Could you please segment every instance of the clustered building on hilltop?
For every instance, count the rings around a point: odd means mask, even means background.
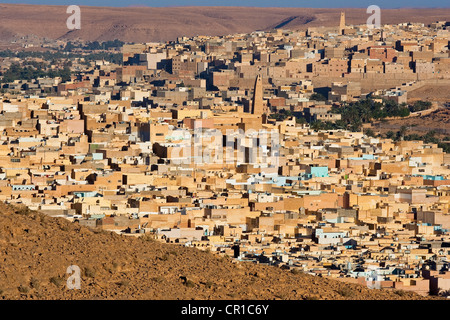
[[[173,42],[124,45],[122,66],[98,60],[91,69],[73,76],[71,81],[63,83],[57,80],[16,81],[5,86],[0,109],[0,200],[13,204],[22,204],[52,216],[62,216],[86,226],[137,236],[146,235],[166,242],[183,244],[234,256],[238,259],[300,270],[317,275],[427,294],[450,289],[450,156],[436,145],[417,141],[394,141],[343,130],[315,131],[292,116],[280,120],[268,115],[285,110],[303,113],[308,120],[338,121],[341,115],[329,113],[332,104],[357,100],[375,91],[401,103],[409,90],[424,82],[450,81],[449,32],[444,22],[425,27],[419,24],[384,25],[383,30],[370,30],[363,26],[345,26],[345,16],[338,28],[313,28],[297,32],[280,30],[215,37],[180,38]],[[315,88],[329,87],[327,102],[311,99]],[[44,83],[54,94],[41,95]],[[26,89],[28,94],[14,93]]]

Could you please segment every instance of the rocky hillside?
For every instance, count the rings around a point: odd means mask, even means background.
[[[249,263],[233,263],[230,259],[196,249],[160,243],[142,238],[135,238],[102,231],[95,231],[70,222],[62,218],[54,218],[26,209],[13,208],[0,203],[0,299],[7,299],[265,299],[423,299],[419,296],[411,293],[382,290],[371,290],[362,286],[290,272],[273,267],[257,265]],[[82,270],[80,290],[69,290],[66,285],[67,277],[66,270],[69,265],[77,265]]]

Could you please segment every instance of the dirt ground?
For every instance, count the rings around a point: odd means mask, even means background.
[[[301,273],[297,274],[271,266],[264,266],[243,262],[236,264],[229,258],[194,248],[189,248],[136,238],[103,231],[97,232],[61,218],[52,218],[36,212],[26,213],[0,203],[0,299],[201,299],[263,299],[424,299],[420,296],[406,291],[401,294],[387,290],[372,290],[360,285],[344,283],[336,280],[315,277]],[[70,265],[77,265],[81,271],[80,289],[69,290],[66,285],[69,275],[65,272]]]

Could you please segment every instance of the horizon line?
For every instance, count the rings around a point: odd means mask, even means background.
[[[104,8],[194,8],[198,7],[211,8],[250,8],[273,9],[290,9],[294,8],[313,9],[325,9],[323,10],[332,9],[366,9],[368,6],[355,7],[357,6],[347,7],[323,7],[301,6],[266,6],[244,5],[238,5],[240,6],[232,5],[177,5],[155,6],[148,5],[142,4],[116,5],[112,5],[108,6],[83,4],[77,6],[81,7]],[[396,10],[419,9],[450,9],[450,5],[446,6],[438,6],[428,7],[424,6],[420,7],[407,7],[409,6],[401,7],[392,7],[384,8],[380,5],[379,7],[384,10]],[[1,3],[0,5],[15,6],[48,6],[67,7],[67,4],[40,4],[18,3]]]

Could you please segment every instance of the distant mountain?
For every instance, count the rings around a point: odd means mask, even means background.
[[[364,9],[271,8],[233,7],[169,7],[165,8],[139,7],[128,7],[124,8],[110,7],[95,7],[81,6],[81,30],[68,30],[66,24],[67,19],[71,14],[66,13],[67,6],[0,4],[0,41],[11,41],[19,37],[29,36],[45,37],[51,39],[79,39],[91,41],[102,41],[118,39],[129,42],[148,42],[174,40],[180,36],[209,35],[224,35],[236,33],[246,33],[258,30],[265,30],[273,28],[294,29],[304,28],[310,26],[338,26],[340,11],[345,11],[347,24],[361,24],[366,22],[369,16]],[[387,9],[381,11],[381,23],[421,22],[428,23],[440,20],[447,20],[450,15],[450,9],[409,9]]]

